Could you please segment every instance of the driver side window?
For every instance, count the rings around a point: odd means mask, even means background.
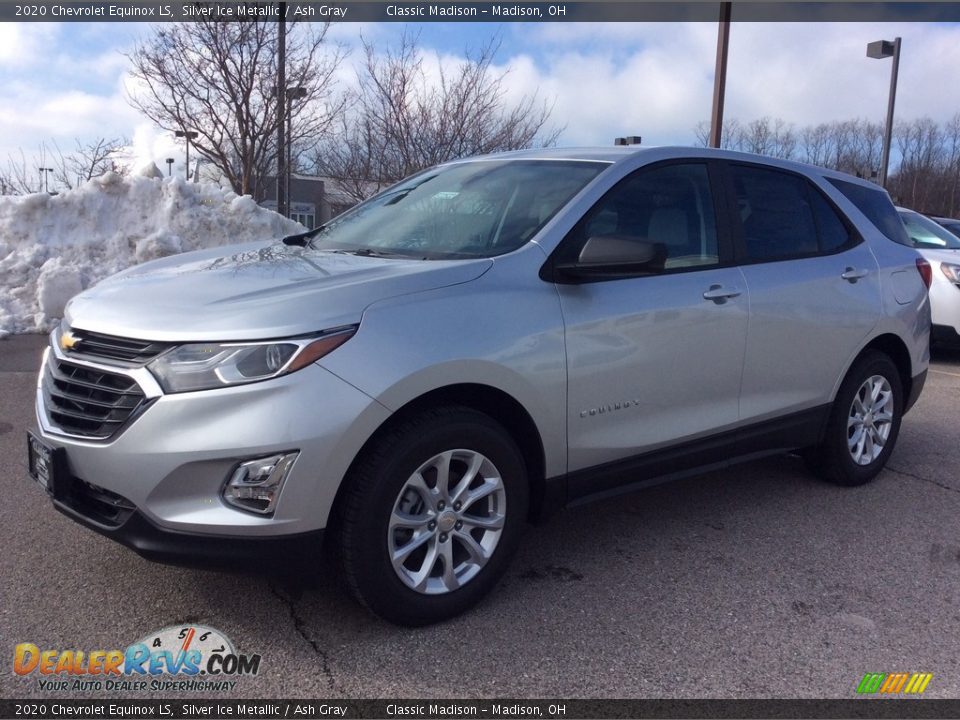
[[[704,163],[684,163],[639,170],[619,183],[596,204],[572,232],[565,259],[575,261],[584,245],[591,237],[613,236],[623,241],[651,243],[662,247],[663,272],[685,268],[718,265],[719,261],[716,221],[707,168]]]

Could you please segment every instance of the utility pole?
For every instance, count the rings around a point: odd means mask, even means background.
[[[286,189],[286,144],[287,140],[285,135],[286,127],[286,37],[285,17],[286,9],[286,2],[279,2],[278,49],[278,72],[276,89],[278,121],[277,126],[277,175],[276,180],[277,212],[284,216],[288,216]]]
[[[729,33],[732,3],[722,1],[720,11],[715,76],[709,147],[721,148],[724,103],[729,39]]]

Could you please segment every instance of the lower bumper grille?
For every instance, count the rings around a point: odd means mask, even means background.
[[[74,477],[69,489],[65,496],[64,500],[72,509],[93,521],[109,527],[118,527],[124,523],[137,508],[124,497],[105,489]]]
[[[109,439],[145,404],[145,395],[135,380],[126,375],[87,367],[51,357],[45,367],[42,385],[44,404],[49,420],[65,433],[97,439]]]

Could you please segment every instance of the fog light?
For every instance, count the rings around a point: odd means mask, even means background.
[[[232,474],[223,491],[224,500],[229,504],[242,509],[260,514],[272,514],[284,482],[298,455],[297,451],[292,453],[281,454],[241,463]]]

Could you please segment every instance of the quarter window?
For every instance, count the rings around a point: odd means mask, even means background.
[[[900,244],[913,248],[913,243],[908,236],[900,219],[887,193],[881,188],[874,189],[866,186],[828,177],[829,182],[842,192],[876,227],[880,231],[891,240]]]

